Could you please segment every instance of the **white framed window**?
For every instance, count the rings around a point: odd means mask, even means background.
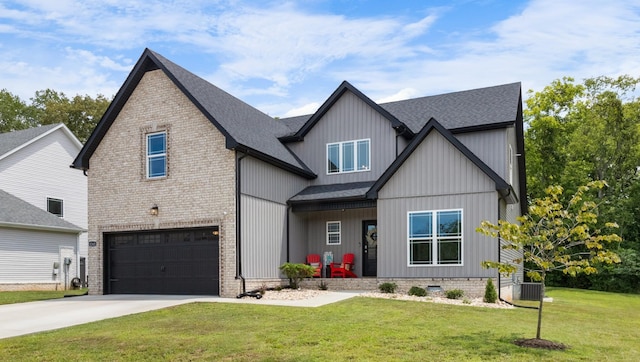
[[[146,174],[149,179],[165,177],[167,176],[167,134],[164,130],[163,132],[151,133],[146,135]]]
[[[47,211],[59,217],[63,217],[63,200],[60,199],[47,197]]]
[[[363,139],[359,140],[331,143],[327,144],[327,174],[331,174],[368,171],[370,170],[370,139]]]
[[[326,224],[326,241],[327,245],[341,245],[341,221],[328,221]]]
[[[451,210],[417,211],[408,213],[408,266],[443,265],[462,265],[463,261],[462,253],[463,241],[463,214],[462,209],[455,209]]]

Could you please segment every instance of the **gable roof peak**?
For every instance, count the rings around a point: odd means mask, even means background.
[[[368,97],[345,79],[330,96],[319,108],[293,136],[286,139],[302,140],[305,136],[313,127],[334,105],[344,94],[345,92],[349,91],[384,117],[391,122],[392,127],[398,132],[409,138],[413,137],[413,134],[405,124],[400,121],[393,115]]]

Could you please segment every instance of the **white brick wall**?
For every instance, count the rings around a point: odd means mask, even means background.
[[[215,225],[220,225],[220,296],[235,296],[239,290],[239,282],[235,280],[235,235],[236,231],[235,186],[235,152],[226,149],[224,136],[201,113],[160,69],[146,73],[90,159],[88,175],[89,187],[89,241],[96,241],[96,247],[90,247],[89,256],[90,294],[103,294],[103,232],[196,227]],[[158,180],[147,180],[145,176],[145,132],[167,129],[168,177]],[[152,216],[149,211],[154,204],[159,208],[159,216]]]

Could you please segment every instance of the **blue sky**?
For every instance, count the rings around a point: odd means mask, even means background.
[[[144,49],[148,47],[266,113],[278,117],[311,113],[346,79],[375,101],[383,102],[521,81],[525,92],[530,89],[538,91],[555,79],[570,75],[578,80],[601,75],[614,76],[625,74],[640,76],[640,1],[559,0],[501,1],[496,0],[408,1],[322,0],[294,1],[190,0],[159,1],[147,0],[35,0],[13,1],[0,0],[0,86],[27,101],[38,90],[50,88],[72,96],[78,94],[114,96]]]

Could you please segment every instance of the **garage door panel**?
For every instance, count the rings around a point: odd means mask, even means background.
[[[108,247],[107,261],[105,265],[108,269],[105,273],[108,293],[115,294],[188,294],[219,295],[219,239],[214,233],[217,227],[200,229],[153,231],[105,235],[105,243]]]

